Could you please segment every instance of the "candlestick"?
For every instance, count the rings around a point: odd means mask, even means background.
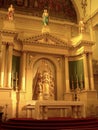
[[[16,71],[16,80],[15,78],[16,82],[16,86],[15,86],[17,90],[18,80],[18,73]]]

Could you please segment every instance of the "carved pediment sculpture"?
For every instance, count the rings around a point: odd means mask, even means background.
[[[37,44],[46,45],[50,45],[53,46],[51,45],[55,46],[59,46],[68,47],[69,46],[67,41],[65,40],[63,40],[57,37],[58,36],[53,36],[53,35],[49,33],[46,33],[42,34],[34,36],[24,39],[22,39],[22,42],[26,44],[30,43],[28,44],[32,43],[30,44]]]

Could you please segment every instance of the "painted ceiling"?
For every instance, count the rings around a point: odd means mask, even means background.
[[[77,20],[77,17],[75,9],[71,1],[72,0],[0,0],[0,8],[7,10],[10,4],[13,4],[16,13],[20,13],[29,15],[41,17],[44,9],[46,8],[48,11],[49,15],[51,18],[52,19],[60,19],[68,21],[75,22],[76,24]]]

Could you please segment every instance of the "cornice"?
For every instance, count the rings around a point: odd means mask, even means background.
[[[98,8],[87,20],[88,23],[91,24],[92,27],[96,26],[98,23]]]
[[[10,34],[18,34],[18,32],[14,30],[1,29],[0,32],[1,33],[9,35]]]
[[[72,49],[75,48],[77,49],[81,47],[86,46],[93,47],[91,46],[95,45],[95,42],[92,41],[82,40],[80,41],[75,45],[73,45]]]
[[[87,53],[93,52],[92,51],[92,46],[95,44],[94,41],[89,41],[89,38],[88,40],[82,39],[81,39],[77,41],[76,40],[76,44],[72,45],[72,41],[70,40],[69,42],[67,39],[63,40],[63,39],[57,37],[50,33],[42,33],[38,35],[33,36],[25,39],[19,39],[16,37],[18,33],[17,31],[9,30],[0,30],[1,34],[4,36],[2,42],[2,44],[14,45],[13,44],[15,36],[16,38],[15,40],[21,44],[22,44],[23,48],[21,51],[34,51],[38,52],[42,51],[41,52],[45,51],[46,54],[46,52],[53,53],[50,51],[57,51],[54,53],[58,54],[56,53],[66,54],[70,56],[79,55],[80,55],[86,52]],[[5,37],[7,38],[8,36],[8,39],[5,39]]]
[[[13,45],[15,39],[17,39],[17,36],[18,32],[13,30],[7,30],[4,29],[0,30],[1,39],[3,45],[4,44]]]
[[[14,46],[13,42],[10,42],[4,41],[3,40],[2,45],[7,45]]]

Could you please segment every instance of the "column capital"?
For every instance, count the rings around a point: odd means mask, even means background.
[[[0,36],[1,36],[1,40],[2,44],[10,44],[14,43],[14,40],[18,33],[14,31],[2,30],[0,31],[1,35]]]
[[[14,46],[13,42],[2,41],[2,45],[5,45]]]
[[[69,58],[69,55],[64,55],[64,58]]]
[[[26,54],[28,52],[24,50],[20,51],[23,53],[21,54]]]

